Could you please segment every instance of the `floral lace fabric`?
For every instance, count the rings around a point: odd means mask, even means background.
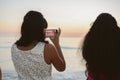
[[[52,80],[51,75],[51,65],[46,64],[45,60],[44,59],[44,49],[45,43],[39,42],[33,49],[25,51],[21,50],[19,50],[15,44],[12,46],[11,50],[12,56],[12,60],[15,67],[15,69],[18,74],[18,79],[21,80]]]

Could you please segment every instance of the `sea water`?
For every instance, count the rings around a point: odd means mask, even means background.
[[[64,72],[60,72],[56,71],[54,67],[53,67],[52,71],[53,69],[53,75],[52,73],[53,79],[54,80],[86,80],[85,74],[84,70],[85,72],[85,63],[83,59],[82,60],[80,45],[81,47],[82,39],[84,38],[80,37],[61,37],[60,39],[60,43],[64,57],[65,57],[66,65],[66,70]],[[11,47],[13,43],[18,39],[14,37],[1,37],[0,40],[0,66],[2,70],[3,76],[3,80],[18,80],[17,76],[17,72],[16,74],[13,63],[11,59]]]

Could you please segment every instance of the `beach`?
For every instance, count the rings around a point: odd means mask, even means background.
[[[52,76],[53,80],[86,80],[86,78],[84,74],[85,73],[81,71],[79,72],[69,72],[57,73],[53,73]],[[3,72],[3,80],[18,80],[17,75],[17,73],[15,72]]]
[[[81,38],[77,38],[71,37],[73,38],[62,37],[60,40],[60,42],[63,53],[64,56],[66,61],[66,70],[64,72],[60,72],[56,71],[54,67],[53,66],[52,73],[53,80],[86,80],[85,71],[84,73],[85,69],[85,63],[83,59],[82,58],[80,50],[79,52],[80,41],[81,43]],[[3,73],[2,71],[3,75],[3,80],[18,80],[17,75],[17,73],[15,71],[14,66],[11,59],[11,47],[13,43],[17,40],[17,38],[11,37],[7,38],[9,37],[5,38],[1,38],[0,45],[1,43],[0,48],[0,66],[1,66]]]

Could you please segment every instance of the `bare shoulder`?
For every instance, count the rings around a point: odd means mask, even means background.
[[[49,62],[50,64],[53,64],[57,71],[58,70],[58,71],[64,71],[65,70],[65,61],[64,61],[64,58],[61,57],[62,56],[62,53],[58,51],[58,49],[53,45],[52,44],[46,44],[45,50],[44,50],[47,57],[45,58],[46,59],[46,62]],[[49,56],[48,56],[49,55]],[[49,59],[49,60],[48,59]],[[48,61],[47,60],[48,60]],[[50,61],[50,62],[49,61]]]
[[[45,45],[45,48],[50,49],[54,48],[55,47],[51,44],[49,43]]]
[[[45,51],[50,52],[48,53],[53,53],[53,55],[56,50],[57,49],[53,46],[55,45],[50,44],[46,44],[45,47]]]
[[[47,64],[51,64],[52,60],[52,56],[54,55],[55,47],[51,44],[47,43],[49,44],[45,44],[44,54],[45,60]]]

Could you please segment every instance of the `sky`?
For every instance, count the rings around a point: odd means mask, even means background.
[[[116,19],[118,23],[119,26],[120,24],[120,0],[0,0],[0,36],[14,36],[18,34],[19,34],[21,25],[23,20],[24,15],[29,11],[32,10],[38,11],[42,13],[46,19],[48,23],[48,28],[56,28],[56,29],[60,27],[62,31],[62,36],[70,36],[74,37],[78,36],[82,36],[86,34],[90,27],[90,25],[96,18],[99,14],[104,12],[112,14]]]

